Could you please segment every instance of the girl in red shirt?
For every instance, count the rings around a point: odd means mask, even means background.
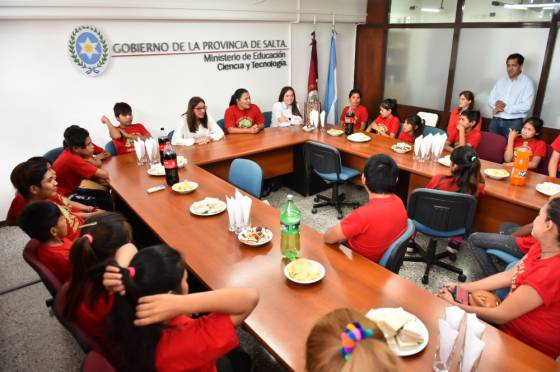
[[[542,159],[546,158],[547,152],[547,143],[540,139],[544,123],[539,117],[530,117],[525,120],[520,134],[516,131],[510,128],[507,145],[504,154],[504,159],[508,166],[513,164],[511,163],[515,158],[515,153],[516,149],[522,146],[526,142],[531,149],[532,153],[529,164],[529,169],[537,169]]]
[[[398,117],[397,106],[397,99],[386,99],[382,101],[380,107],[379,116],[375,119],[374,123],[370,124],[368,128],[367,127],[367,132],[371,132],[380,134],[386,136],[392,137],[396,137],[398,132],[400,128],[400,121]]]
[[[459,123],[461,113],[467,110],[474,110],[475,99],[474,94],[470,91],[466,90],[459,93],[458,107],[450,112],[450,117],[448,122],[447,131],[448,137],[455,137],[457,134],[457,127]],[[481,115],[477,124],[473,130],[480,132],[482,125],[482,117]]]
[[[360,105],[361,99],[361,90],[355,88],[350,91],[349,96],[349,101],[350,105],[345,107],[342,112],[340,118],[340,122],[343,123],[345,122],[345,118],[348,111],[352,111],[355,115],[354,128],[355,131],[364,130],[367,124],[369,115],[368,110],[364,106]]]
[[[235,91],[230,100],[229,107],[225,112],[224,117],[226,132],[230,134],[257,133],[264,128],[264,116],[258,106],[251,103],[251,97],[249,93],[246,89],[240,88]]]
[[[125,296],[116,296],[114,305],[109,321],[109,336],[116,347],[116,354],[120,357],[118,369],[128,371],[188,371],[211,372],[216,371],[216,361],[239,345],[235,328],[247,318],[258,302],[258,293],[252,289],[235,288],[188,294],[187,274],[186,265],[177,251],[166,245],[158,245],[142,249],[132,260],[128,269],[121,269],[120,273]],[[250,370],[250,360],[246,366],[232,366],[234,370]],[[211,313],[194,319],[189,315],[198,313]]]
[[[414,143],[415,139],[423,134],[424,129],[425,125],[425,121],[417,115],[409,115],[406,119],[403,125],[403,130],[399,134],[398,139],[410,143]]]
[[[465,305],[455,302],[452,295],[457,288],[457,283],[446,283],[439,292],[438,296],[470,313],[474,313],[480,318],[495,325],[499,325],[500,329],[555,359],[560,353],[560,298],[560,240],[560,199],[552,199],[540,209],[539,215],[535,219],[533,223],[532,234],[537,241],[515,267],[475,282],[461,284],[460,286],[470,292],[477,290],[492,291],[503,288],[511,288],[510,294],[496,307],[490,308]]]

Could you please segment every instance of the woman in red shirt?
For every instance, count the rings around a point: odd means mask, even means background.
[[[235,91],[230,100],[229,107],[225,112],[224,116],[226,133],[230,134],[257,133],[264,128],[264,116],[258,106],[251,103],[251,97],[249,93],[246,89],[240,88]]]
[[[504,159],[507,164],[515,160],[515,151],[525,143],[529,146],[532,152],[529,164],[529,169],[537,169],[542,159],[546,158],[547,152],[547,143],[540,139],[544,123],[539,117],[530,117],[525,120],[521,131],[521,135],[516,131],[510,128],[506,149],[504,153]]]
[[[501,330],[554,358],[560,355],[560,302],[560,248],[560,199],[552,199],[540,209],[539,215],[535,219],[533,223],[532,234],[537,240],[524,257],[518,262],[516,266],[508,270],[475,282],[461,284],[460,286],[470,292],[477,290],[493,291],[498,289],[510,287],[511,291],[501,304],[492,308],[464,305],[454,301],[452,294],[456,289],[457,283],[446,283],[437,295],[452,304],[476,315],[486,321],[500,326]]]
[[[398,132],[400,128],[400,121],[398,117],[397,106],[397,99],[386,99],[382,101],[380,107],[379,116],[375,119],[374,123],[370,124],[368,128],[367,127],[367,132],[372,132],[391,137],[396,137]]]
[[[342,112],[340,118],[340,122],[343,123],[345,122],[345,118],[348,111],[352,111],[355,115],[354,128],[355,131],[364,130],[367,124],[369,115],[368,110],[364,106],[360,105],[361,99],[361,90],[355,88],[350,91],[349,96],[349,101],[350,105],[345,107]]]
[[[475,102],[474,94],[470,91],[467,90],[460,92],[459,96],[458,107],[451,111],[448,123],[447,130],[448,137],[452,137],[456,136],[457,131],[457,127],[459,123],[460,119],[460,114],[467,110],[473,110]],[[480,131],[482,126],[482,116],[480,116],[477,124],[474,128],[474,131]]]
[[[403,130],[399,134],[398,139],[411,143],[414,143],[415,139],[423,134],[425,124],[424,120],[417,115],[409,115],[406,119],[403,125]]]
[[[177,251],[165,245],[157,245],[142,249],[132,260],[128,269],[120,270],[125,296],[116,296],[114,307],[109,319],[109,336],[117,349],[115,355],[119,356],[119,370],[134,371],[187,371],[216,372],[216,360],[238,346],[238,341],[235,328],[247,318],[258,302],[257,290],[238,288],[223,289],[187,295],[188,290],[186,265]],[[250,370],[250,365],[242,367],[233,365],[233,370]],[[210,313],[194,319],[189,314]]]

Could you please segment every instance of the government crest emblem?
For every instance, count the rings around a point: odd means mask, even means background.
[[[87,76],[93,77],[102,74],[108,64],[109,56],[109,50],[107,42],[99,30],[92,26],[78,26],[71,33],[68,44],[68,49],[70,57],[79,70],[83,72]]]

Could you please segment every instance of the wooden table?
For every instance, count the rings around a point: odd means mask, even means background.
[[[231,136],[224,142],[198,148],[196,156],[192,148],[189,166],[180,170],[180,178],[195,181],[201,186],[194,193],[187,195],[176,194],[169,189],[151,194],[144,192],[147,188],[164,182],[163,178],[149,177],[146,173],[147,168],[137,166],[133,154],[114,157],[105,166],[111,175],[111,184],[114,190],[164,242],[181,252],[190,270],[211,289],[236,286],[256,287],[260,293],[260,301],[254,312],[245,322],[245,327],[285,366],[296,371],[304,371],[306,337],[314,322],[327,312],[339,307],[349,307],[365,312],[371,308],[401,306],[419,317],[429,329],[431,338],[426,349],[415,356],[404,358],[408,370],[430,371],[437,340],[437,319],[444,317],[446,303],[413,283],[360,256],[323,243],[319,233],[303,224],[301,230],[301,255],[321,262],[326,268],[326,277],[314,286],[298,286],[286,281],[281,270],[279,211],[253,198],[252,224],[270,227],[274,235],[272,242],[260,248],[251,248],[240,244],[234,235],[227,231],[227,212],[211,217],[196,217],[187,212],[191,203],[208,196],[224,199],[225,195],[233,195],[234,187],[193,163],[213,155],[221,162],[227,158],[226,152],[219,152],[219,145],[228,146],[230,141],[247,141],[243,148],[244,156],[260,153],[251,143],[271,141],[276,147],[278,137],[272,132],[260,136]],[[488,327],[483,338],[487,345],[480,364],[480,371],[506,371],[553,370],[556,365],[552,359],[492,327]],[[283,132],[280,136],[294,137],[294,144],[299,143],[294,133]]]

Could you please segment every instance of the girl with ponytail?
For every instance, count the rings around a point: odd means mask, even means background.
[[[67,297],[65,302],[64,311],[65,316],[75,320],[91,335],[98,338],[103,338],[105,334],[105,320],[112,307],[114,299],[112,293],[105,290],[102,281],[105,268],[108,264],[117,262],[120,266],[127,266],[137,250],[131,242],[131,227],[121,214],[110,212],[106,212],[94,216],[85,221],[84,226],[81,230],[81,236],[75,240],[70,251],[70,260],[72,272]]]
[[[251,102],[251,97],[249,92],[243,88],[238,88],[231,97],[229,105],[224,114],[225,128],[227,134],[257,133],[265,127],[265,119],[259,107]]]
[[[257,304],[258,296],[255,290],[251,289],[232,288],[192,294],[188,295],[187,275],[186,266],[179,253],[166,245],[157,245],[143,249],[135,255],[127,269],[120,268],[118,276],[123,295],[117,296],[109,319],[109,340],[120,359],[117,364],[120,371],[215,371],[217,359],[237,347],[238,343],[235,327],[243,322]],[[189,316],[195,313],[211,313],[195,319]],[[234,370],[249,370],[250,368],[232,369]]]

